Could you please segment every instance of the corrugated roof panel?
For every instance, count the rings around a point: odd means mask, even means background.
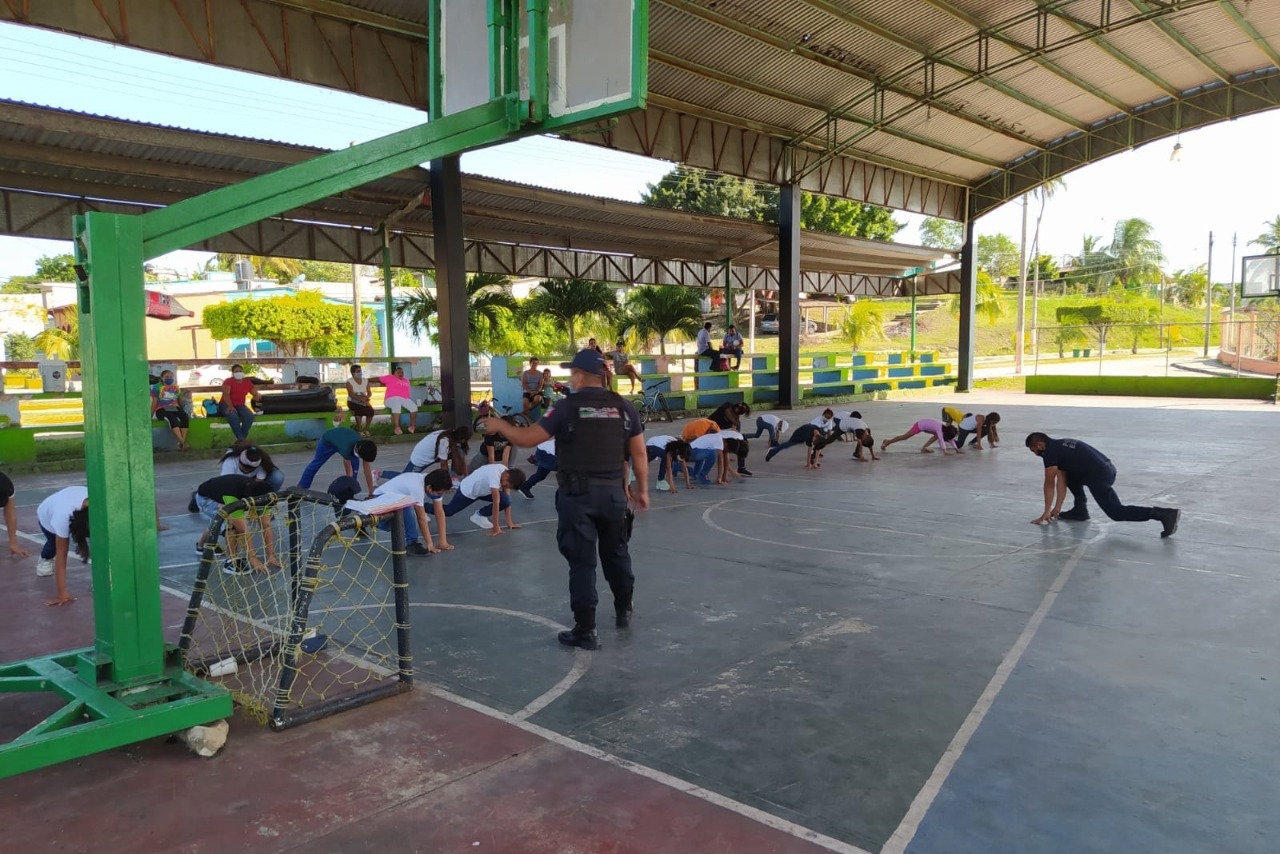
[[[1169,21],[1177,30],[1217,64],[1233,75],[1254,71],[1272,65],[1271,61],[1246,32],[1232,20],[1224,10],[1216,9],[1217,15],[1174,15]],[[1280,3],[1250,3],[1247,21],[1251,25],[1267,25],[1267,18],[1271,19],[1271,25],[1280,24]]]

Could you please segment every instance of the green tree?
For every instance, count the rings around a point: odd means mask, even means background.
[[[474,354],[504,352],[511,339],[511,323],[519,307],[511,292],[511,281],[509,277],[497,274],[483,273],[468,275],[466,285],[466,308],[468,323],[468,351]],[[397,325],[417,336],[430,336],[432,341],[438,343],[438,306],[436,294],[428,287],[419,286],[407,296],[397,299],[393,311]]]
[[[45,353],[47,357],[53,359],[72,360],[79,357],[79,314],[75,310],[65,313],[65,329],[54,326],[47,327],[34,337],[33,342],[37,350]]]
[[[612,289],[604,282],[581,279],[548,279],[540,282],[537,290],[523,303],[522,308],[526,315],[541,315],[550,317],[564,324],[567,330],[570,350],[577,347],[577,322],[593,315],[607,315],[617,310],[617,302]]]
[[[1100,244],[1100,237],[1085,234],[1082,238],[1082,248],[1071,260],[1071,268],[1065,280],[1083,291],[1098,292],[1109,286],[1114,277],[1114,260]]]
[[[41,281],[39,277],[29,275],[27,276],[14,276],[5,281],[3,285],[0,285],[0,293],[9,294],[22,294],[39,293],[40,289],[38,286]]]
[[[941,218],[928,217],[919,225],[920,244],[930,247],[957,251],[963,246],[964,238],[964,227],[963,223]]]
[[[1134,329],[1134,353],[1137,346],[1137,339],[1141,331],[1149,325],[1157,310],[1156,304],[1148,298],[1139,297],[1125,300],[1106,300],[1062,306],[1056,310],[1056,317],[1060,325],[1087,328],[1093,332],[1098,343],[1100,355],[1105,353],[1106,344],[1113,327],[1127,324]]]
[[[871,342],[884,339],[884,318],[882,310],[875,302],[864,299],[857,302],[845,313],[839,326],[840,334],[856,350]]]
[[[751,181],[733,176],[714,174],[699,168],[679,165],[654,184],[650,184],[641,199],[642,203],[657,207],[700,214],[776,223],[779,192],[776,187],[761,187]],[[886,208],[806,192],[801,195],[801,227],[810,230],[889,241],[905,226],[893,219],[892,211]]]
[[[628,297],[618,328],[621,335],[634,334],[643,339],[657,336],[660,354],[665,355],[665,343],[669,336],[673,341],[688,340],[696,336],[702,324],[701,302],[698,293],[692,289],[679,286],[642,286],[632,290]]]
[[[1048,281],[1054,281],[1058,276],[1061,271],[1052,255],[1044,254],[1040,254],[1033,261],[1030,266],[1029,277],[1034,279],[1037,269],[1039,281],[1043,284]]]
[[[10,361],[37,361],[37,349],[34,338],[23,333],[10,333],[4,338],[6,359]]]
[[[1004,301],[1005,290],[993,282],[985,270],[978,269],[977,276],[974,311],[976,316],[985,319],[988,326],[994,326],[1006,313]],[[954,317],[959,315],[961,302],[959,294],[949,297],[948,304],[950,312]]]
[[[1264,248],[1264,254],[1280,254],[1280,214],[1271,221],[1264,222],[1265,230],[1250,242],[1251,245],[1258,245]]]
[[[1002,234],[979,236],[977,242],[977,264],[980,269],[985,271],[994,283],[1003,284],[1009,277],[1017,275],[1020,263],[1020,251],[1018,246],[1009,236]]]
[[[318,292],[302,291],[296,294],[260,299],[242,299],[206,307],[202,313],[202,323],[216,340],[246,338],[271,341],[284,356],[309,356],[317,344],[328,339],[339,339],[321,347],[325,351],[341,350],[341,339],[352,341],[355,334],[350,306],[326,303]]]
[[[1118,222],[1115,228],[1112,241],[1107,250],[1112,262],[1111,272],[1115,280],[1126,288],[1159,281],[1162,275],[1161,266],[1164,260],[1161,244],[1152,237],[1153,227],[1149,222],[1139,218],[1130,218]]]
[[[281,284],[289,284],[303,271],[303,262],[296,259],[273,257],[219,253],[205,265],[205,271],[233,272],[235,261],[242,259],[250,261],[258,278],[272,279]],[[350,280],[350,271],[348,265],[348,274],[341,280]]]
[[[1201,265],[1191,270],[1179,270],[1174,274],[1172,283],[1168,290],[1168,294],[1173,302],[1185,305],[1193,308],[1203,306],[1208,280],[1207,281],[1206,265]]]
[[[296,262],[298,272],[287,281],[291,281],[298,275],[305,275],[305,281],[314,282],[350,282],[352,274],[352,265],[346,263],[310,260],[300,260]]]
[[[36,260],[36,275],[42,282],[75,282],[76,278],[73,267],[75,262],[72,254],[62,254],[53,256],[43,256]]]

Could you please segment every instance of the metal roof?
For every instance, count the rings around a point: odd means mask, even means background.
[[[573,275],[595,263],[598,278],[619,281],[665,281],[703,286],[720,284],[726,259],[737,269],[739,286],[771,287],[777,276],[778,228],[763,223],[691,214],[465,175],[463,189],[464,232],[472,245],[470,269],[528,275]],[[141,124],[0,100],[0,187],[22,201],[2,206],[0,226],[5,232],[69,238],[69,217],[42,217],[34,214],[69,197],[133,205],[166,205],[312,158],[318,149]],[[391,222],[404,266],[434,266],[426,255],[415,259],[410,252],[429,252],[432,226],[428,170],[420,168],[401,172],[286,214],[280,221],[313,234],[312,239],[279,245],[263,242],[259,253],[355,262],[374,260],[381,245],[370,238],[383,222]],[[804,231],[800,259],[811,291],[882,293],[897,290],[902,283],[890,279],[930,270],[949,256],[940,250]],[[376,252],[373,260],[352,255],[352,233],[361,233]],[[242,242],[254,239],[242,231],[228,251],[250,251]],[[561,265],[530,268],[531,258]]]
[[[984,212],[1044,181],[1102,157],[1185,130],[1280,106],[1280,2],[1271,0],[758,0],[651,0],[650,96],[645,110],[577,136],[580,140],[774,183],[797,181],[805,189],[958,220]],[[0,5],[0,19],[72,32],[186,58],[326,86],[419,107],[426,105],[427,3],[422,0],[241,0],[237,3],[206,3],[199,16],[168,0],[131,0],[128,6],[88,0]]]

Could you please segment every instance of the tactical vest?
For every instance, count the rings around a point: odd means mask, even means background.
[[[604,480],[621,482],[628,431],[624,398],[611,391],[590,392],[586,390],[571,395],[556,406],[568,406],[566,424],[557,434],[557,479],[560,486],[574,492],[582,492],[589,480]]]

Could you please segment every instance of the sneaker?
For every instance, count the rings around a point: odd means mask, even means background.
[[[584,632],[576,629],[563,631],[558,634],[558,641],[564,645],[593,651],[601,648],[597,632],[593,630]]]
[[[223,562],[221,571],[224,575],[235,576],[249,575],[253,572],[242,559],[228,559]]]
[[[54,560],[50,559],[40,558],[37,563],[35,571],[37,576],[44,577],[51,576],[54,572]]]
[[[1072,507],[1072,508],[1059,514],[1059,519],[1069,521],[1084,521],[1089,520],[1090,516],[1086,508],[1082,507]]]
[[[522,486],[518,491],[520,495],[526,499],[531,501],[535,499],[534,495],[530,492],[526,490]]]
[[[770,461],[776,454],[778,450],[778,446],[774,446],[766,453],[765,460],[766,463]]]
[[[189,513],[199,513],[199,508],[196,499],[196,492],[192,492],[187,509]]]
[[[212,549],[214,556],[222,554],[223,550],[220,543],[215,543]],[[195,553],[199,556],[203,556],[204,551],[204,547],[197,543],[195,546]]]
[[[701,485],[708,486],[713,484],[706,476],[702,477],[695,478],[695,482]]]
[[[483,516],[478,511],[470,517],[471,523],[481,530],[488,530],[492,528],[492,520],[488,517]]]
[[[657,491],[662,492],[669,492],[671,488],[669,483],[665,480],[658,480],[656,487]]]
[[[1161,522],[1163,527],[1160,537],[1165,538],[1172,536],[1176,532],[1180,518],[1181,510],[1172,508],[1155,508],[1155,518]]]
[[[406,547],[406,553],[411,556],[425,556],[430,554],[429,550],[419,541],[410,542]]]
[[[744,468],[737,469],[737,474],[746,477],[753,477],[753,473]]]

